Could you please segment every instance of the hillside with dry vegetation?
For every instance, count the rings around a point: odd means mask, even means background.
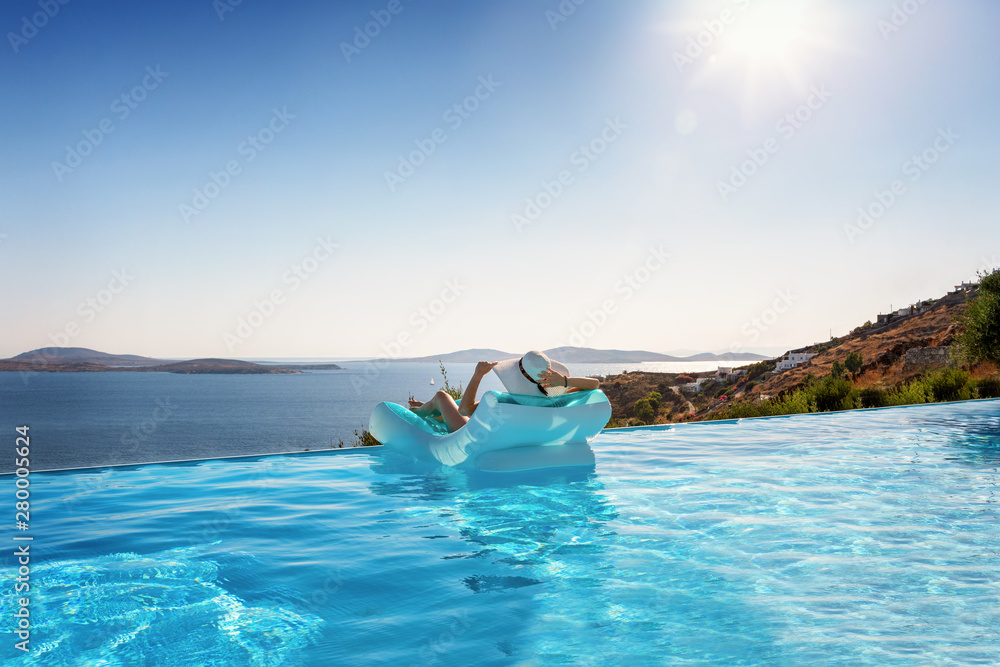
[[[855,352],[861,355],[863,362],[858,381],[869,384],[883,381],[898,382],[918,375],[922,369],[914,368],[903,370],[905,352],[913,348],[948,346],[952,344],[958,329],[956,321],[968,304],[968,293],[962,292],[941,298],[925,312],[898,319],[880,328],[862,326],[845,336],[791,351],[817,354],[803,365],[768,377],[743,396],[743,400],[755,400],[761,396],[776,396],[800,388],[811,378],[825,376],[831,372],[834,362],[844,363],[850,353]]]
[[[602,386],[613,406],[612,427],[619,426],[782,414],[1000,396],[1000,376],[995,351],[972,359],[962,353],[970,346],[960,339],[971,320],[965,312],[980,295],[976,285],[925,303],[912,314],[898,316],[876,326],[867,322],[845,336],[789,351],[816,355],[801,365],[784,371],[775,371],[776,361],[761,362],[742,367],[742,376],[730,380],[708,381],[698,393],[680,389],[697,377],[707,378],[714,373],[680,374],[634,372],[607,377]],[[976,317],[987,320],[983,326],[995,333],[1000,324],[994,310],[979,308]],[[943,360],[939,363],[915,363],[929,355],[919,348],[929,348],[930,356]],[[986,279],[1000,286],[1000,273]],[[992,339],[987,339],[986,347],[994,347]],[[650,401],[658,407],[650,413]]]

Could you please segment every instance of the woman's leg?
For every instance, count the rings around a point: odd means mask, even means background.
[[[430,416],[435,410],[440,413],[449,430],[453,432],[463,427],[468,420],[468,417],[460,414],[458,406],[452,397],[443,390],[439,390],[429,401],[414,409],[413,412],[421,416]]]

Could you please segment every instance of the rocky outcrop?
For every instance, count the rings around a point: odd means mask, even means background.
[[[930,367],[942,367],[947,365],[954,359],[953,348],[950,346],[933,346],[931,347],[916,347],[909,349],[905,352],[903,368],[904,372],[908,372]]]

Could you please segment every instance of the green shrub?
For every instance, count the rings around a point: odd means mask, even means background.
[[[1000,273],[996,271],[981,278],[978,294],[958,320],[963,329],[957,338],[958,344],[967,360],[974,363],[985,360],[1000,362]]]
[[[383,444],[375,438],[368,430],[361,426],[360,431],[356,429],[354,432],[355,438],[355,446],[380,446]]]
[[[634,414],[636,418],[644,423],[651,423],[655,416],[655,412],[648,398],[638,399],[634,405]]]
[[[746,376],[748,380],[752,380],[760,376],[776,367],[776,362],[772,360],[766,360],[751,364],[746,367]]]
[[[744,392],[749,392],[758,385],[757,384],[756,382],[750,381],[752,382],[747,382],[745,386],[744,387]]]
[[[797,391],[790,397],[783,399],[779,404],[781,411],[774,414],[799,414],[813,412],[815,411],[815,406],[810,400],[809,392],[804,391]]]
[[[977,380],[973,383],[977,398],[993,398],[1000,397],[1000,377],[990,377]]]
[[[909,405],[940,401],[961,400],[974,397],[985,398],[1000,397],[1000,375],[971,381],[966,373],[957,369],[946,369],[889,389],[874,387],[858,390],[845,378],[837,378],[829,375],[778,399],[749,403],[732,404],[708,417],[713,420],[773,416],[805,413],[810,412]]]
[[[782,398],[750,403],[738,403],[730,405],[710,416],[710,420],[731,419],[773,416],[814,412],[814,406],[810,400],[810,393],[806,390],[798,390],[788,396]]]
[[[363,425],[357,429],[354,430],[354,438],[349,447],[375,446],[382,446],[382,443],[375,438]],[[337,448],[343,448],[345,444],[342,438],[338,442]]]
[[[870,387],[859,391],[859,398],[862,408],[872,408],[885,407],[888,403],[888,392],[884,389],[880,387]]]
[[[444,379],[444,384],[442,388],[445,392],[452,396],[457,403],[462,399],[463,390],[461,382],[458,388],[453,387],[449,383],[446,370],[442,362],[439,360],[441,373]]]
[[[758,403],[739,403],[728,406],[709,417],[711,420],[748,418],[766,416],[771,416],[774,408],[769,401]]]
[[[633,406],[633,413],[637,419],[646,424],[652,423],[659,411],[662,399],[662,394],[657,391],[651,391],[643,398],[635,402]]]
[[[932,401],[925,382],[920,380],[917,380],[897,387],[888,394],[885,407],[926,403]]]
[[[861,354],[855,351],[848,354],[845,360],[844,364],[848,371],[855,375],[859,372],[863,365],[863,358]]]
[[[809,390],[816,407],[817,411],[847,410],[855,407],[853,397],[853,386],[847,379],[831,374],[813,385]]]
[[[971,398],[971,388],[969,384],[969,377],[967,373],[958,369],[946,369],[927,376],[926,382],[934,401],[948,401],[963,400]]]

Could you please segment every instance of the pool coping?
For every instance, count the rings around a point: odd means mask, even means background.
[[[257,459],[279,456],[306,456],[320,454],[328,455],[355,454],[362,452],[384,451],[385,445],[376,446],[360,446],[302,451],[279,452],[215,457],[100,465],[38,470],[31,470],[31,474],[44,473],[60,473],[129,468],[151,465],[161,465],[195,463],[211,461],[231,461]],[[1000,403],[1000,397],[994,398],[973,399],[870,408],[777,415],[719,420],[713,420],[612,428],[605,428],[597,434],[597,438],[604,433],[621,433],[637,431],[664,431],[684,427],[694,427],[712,424],[738,424],[745,421],[749,421],[863,412],[871,412],[883,410],[975,403],[994,401]],[[0,477],[16,474],[12,472],[0,472]]]
[[[108,469],[131,468],[150,465],[161,465],[195,463],[211,461],[230,461],[256,459],[279,456],[301,456],[321,454],[354,454],[360,451],[383,450],[384,446],[357,446],[340,448],[278,452],[186,459],[168,460],[86,466],[50,469],[30,469],[31,474],[91,471]],[[16,472],[0,472],[0,476],[13,475]]]

